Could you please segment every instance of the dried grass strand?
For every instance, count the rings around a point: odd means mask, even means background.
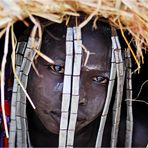
[[[130,45],[127,39],[124,34],[124,32],[122,28],[122,26],[120,20],[118,20],[120,27],[120,29],[122,36],[124,39],[127,45],[130,50],[130,51],[132,54],[136,62],[138,67],[137,68],[138,71],[140,68],[140,64],[136,56],[133,51],[133,50]]]
[[[35,50],[37,54],[49,63],[52,64],[54,64],[54,61],[50,58],[44,54],[40,51],[34,48],[33,50]]]
[[[148,83],[148,80],[147,80],[143,82],[141,86],[137,96],[136,95],[136,99],[135,97],[134,100],[138,100],[137,99],[140,95],[145,84]]]
[[[132,99],[132,102],[137,102],[146,103],[144,104],[148,105],[148,102],[147,102],[144,100]],[[129,99],[124,100],[127,101],[129,101]]]

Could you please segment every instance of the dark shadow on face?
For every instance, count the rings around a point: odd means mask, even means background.
[[[37,60],[35,65],[42,77],[38,77],[34,70],[32,68],[29,75],[28,86],[28,90],[29,94],[33,101],[36,107],[35,111],[37,115],[43,124],[49,131],[58,134],[59,132],[60,120],[61,112],[60,114],[61,108],[61,103],[64,73],[65,52],[65,48],[66,38],[65,40],[66,33],[66,29],[65,25],[59,24],[53,24],[47,28],[44,32],[42,46],[40,50],[55,61],[55,65],[51,65],[40,57]],[[82,41],[85,47],[89,50],[91,54],[89,58],[86,66],[84,66],[84,63],[86,55],[83,51],[82,60],[82,65],[80,79],[80,100],[79,104],[77,124],[76,128],[76,132],[80,131],[84,127],[94,120],[100,115],[104,105],[108,83],[109,77],[110,66],[111,48],[111,38],[110,34],[106,31],[102,31],[101,26],[96,30],[92,30],[92,25],[91,23],[87,25],[82,29]]]

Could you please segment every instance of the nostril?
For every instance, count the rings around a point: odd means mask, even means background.
[[[84,97],[82,98],[80,98],[79,103],[81,105],[86,105],[87,101],[88,100]]]

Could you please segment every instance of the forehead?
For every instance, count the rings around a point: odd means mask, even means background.
[[[111,39],[110,35],[106,33],[106,35],[100,28],[96,30],[94,30],[92,29],[92,25],[88,25],[82,29],[82,42],[85,47],[90,53],[90,55],[88,59],[87,65],[90,69],[95,68],[103,69],[109,67],[110,63],[111,51]],[[66,43],[66,31],[67,27],[65,25],[61,24],[54,24],[45,29],[43,39],[41,50],[48,56],[57,61],[58,60],[65,61]],[[83,59],[82,63],[84,63],[86,57],[86,53],[84,51],[83,54]]]

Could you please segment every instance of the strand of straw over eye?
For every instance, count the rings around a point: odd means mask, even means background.
[[[54,64],[54,61],[50,58],[38,50],[34,48],[33,51],[34,49],[39,56],[40,56],[49,63]]]
[[[5,83],[5,70],[6,60],[8,52],[9,37],[10,24],[8,24],[7,27],[5,37],[4,52],[1,65],[1,101],[2,113],[4,125],[6,135],[7,139],[9,137],[8,132],[7,122],[6,120],[5,105],[5,95],[4,91]]]

